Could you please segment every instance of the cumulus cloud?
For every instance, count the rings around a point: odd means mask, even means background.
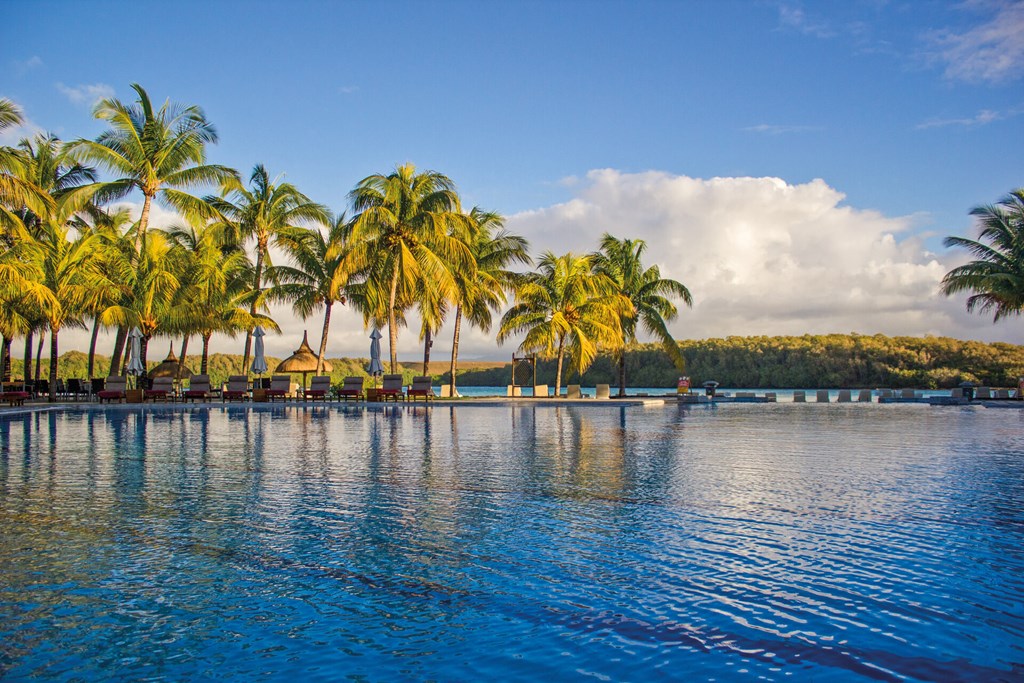
[[[1024,3],[1017,0],[968,3],[969,7],[995,11],[987,21],[962,32],[946,29],[934,31],[925,36],[930,47],[928,56],[931,60],[946,64],[945,75],[949,79],[970,82],[1002,83],[1019,78],[1024,68],[1024,41],[1021,37],[1024,33]]]
[[[778,4],[779,21],[780,27],[790,30],[794,30],[805,35],[821,38],[830,38],[836,35],[834,28],[821,18],[809,16],[800,5],[792,3],[782,3]]]
[[[59,82],[56,85],[57,90],[63,94],[69,101],[76,105],[92,106],[103,99],[111,98],[115,95],[115,91],[113,87],[109,85],[100,83],[92,84],[84,84],[72,87]]]
[[[795,185],[776,178],[693,178],[658,172],[626,174],[613,170],[599,170],[589,173],[586,185],[568,202],[511,216],[508,228],[530,239],[536,253],[547,248],[557,253],[592,251],[603,233],[647,240],[647,263],[659,265],[664,276],[686,283],[694,297],[694,309],[683,311],[671,328],[677,338],[700,338],[730,335],[852,332],[919,335],[936,333],[989,339],[1011,334],[1011,326],[992,331],[990,324],[962,313],[963,304],[938,295],[939,282],[957,255],[928,253],[921,238],[911,233],[913,217],[887,217],[875,211],[843,206],[844,195],[821,180]]]

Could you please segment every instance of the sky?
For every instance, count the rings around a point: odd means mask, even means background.
[[[207,161],[237,168],[245,179],[259,162],[337,214],[349,210],[347,195],[360,179],[407,162],[446,174],[456,183],[465,207],[479,206],[505,215],[507,229],[528,238],[533,254],[594,251],[602,234],[647,241],[646,262],[689,287],[694,300],[669,327],[678,339],[827,332],[927,336],[1024,343],[1024,322],[966,313],[964,298],[939,295],[941,277],[967,257],[941,245],[947,235],[975,236],[971,208],[996,202],[1024,183],[1024,3],[1006,0],[797,2],[789,0],[638,2],[230,2],[44,2],[0,0],[0,94],[21,106],[27,123],[0,138],[4,145],[43,130],[67,140],[96,137],[105,126],[90,113],[98,98],[133,99],[130,83],[140,83],[155,101],[200,105],[220,133]],[[360,316],[344,308],[333,313],[327,356],[367,356],[369,342]],[[303,322],[284,307],[273,312],[285,333],[267,338],[268,354],[285,356],[296,348],[306,328],[315,348],[322,323],[320,315]],[[498,346],[492,331],[463,330],[460,358],[507,361],[517,343]],[[400,359],[422,357],[415,317],[399,339]],[[433,360],[451,353],[451,325],[444,327],[433,346]],[[88,348],[87,332],[66,331],[60,348]],[[243,340],[214,339],[214,350],[239,353]],[[175,222],[170,212],[157,212],[156,224]]]

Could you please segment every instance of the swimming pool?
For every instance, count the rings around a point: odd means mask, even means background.
[[[724,405],[712,408],[602,406],[261,407],[59,410],[0,420],[0,675],[7,680],[221,679],[528,680],[555,678],[614,680],[1021,680],[1024,672],[1024,411],[894,406]]]

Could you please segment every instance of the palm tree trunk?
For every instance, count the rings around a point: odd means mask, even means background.
[[[208,350],[210,339],[212,335],[212,332],[202,334],[203,343],[200,374],[207,374],[208,364]]]
[[[35,363],[35,378],[40,379],[41,361],[41,354],[46,337],[45,332],[40,332],[40,335],[37,347]]]
[[[555,398],[560,396],[561,377],[562,375],[564,352],[564,342],[560,339],[558,348],[556,377]]]
[[[626,353],[624,348],[618,352],[619,388],[618,397],[625,397],[626,393]]]
[[[23,373],[25,381],[28,382],[33,380],[32,367],[33,333],[30,331],[26,333],[24,350]]]
[[[144,334],[141,340],[141,344],[140,359],[143,370],[143,375],[145,375],[147,371],[147,361],[148,347],[150,336]]]
[[[120,368],[122,363],[122,356],[123,350],[127,336],[127,331],[125,327],[119,325],[115,338],[114,346],[108,371],[108,375],[112,375],[120,372]]]
[[[254,294],[258,294],[261,288],[262,274],[265,250],[267,245],[265,240],[260,240],[257,244],[257,259],[255,267],[253,290]],[[252,329],[247,329],[246,334],[241,372],[241,374],[248,374],[250,355],[252,340]],[[253,301],[250,307],[250,316],[255,316],[257,309],[257,297]]]
[[[87,377],[91,379],[94,375],[94,370],[95,352],[98,340],[98,336],[100,327],[100,323],[98,317],[94,321],[94,325],[91,337],[88,356],[87,371]]]
[[[51,325],[50,349],[49,370],[49,402],[52,403],[56,401],[58,370],[58,336],[59,328],[55,327]]]
[[[319,375],[323,373],[323,364],[327,343],[332,306],[332,302],[327,301],[325,305],[325,315],[318,357],[316,374]]]
[[[450,396],[454,398],[456,394],[456,380],[457,362],[460,337],[462,310],[461,305],[457,305],[454,327],[452,355],[451,355],[450,378]]]
[[[144,195],[144,203],[140,217],[135,242],[135,250],[136,254],[141,253],[141,249],[144,237],[147,230],[152,199],[149,195]]]
[[[186,364],[186,355],[190,337],[190,335],[186,334],[183,339],[179,356],[180,362],[176,374],[175,380],[180,381]]]
[[[432,347],[432,334],[430,329],[428,328],[425,335],[424,350],[423,373],[424,376],[429,375],[430,350]]]
[[[390,363],[390,370],[391,374],[397,373],[397,336],[395,306],[397,294],[398,276],[397,270],[393,275],[391,285],[388,315],[389,339]]]
[[[7,382],[11,381],[10,361],[11,339],[5,336],[3,336],[2,346],[0,346],[0,381]]]

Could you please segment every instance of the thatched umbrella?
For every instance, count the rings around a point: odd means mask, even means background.
[[[279,363],[274,372],[278,373],[301,373],[303,377],[303,391],[306,387],[306,375],[317,370],[318,358],[309,346],[306,332],[299,348],[289,357]],[[325,359],[323,363],[323,370],[327,373],[331,373],[334,367]]]
[[[190,379],[193,373],[176,356],[173,350],[173,344],[172,342],[167,356],[163,361],[148,372],[148,377],[151,379],[158,377],[170,377],[178,381],[185,379]]]

